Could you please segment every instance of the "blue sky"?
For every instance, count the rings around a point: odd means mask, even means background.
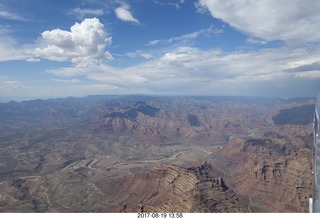
[[[272,0],[193,0],[67,0],[0,0],[0,101],[72,96],[83,96],[97,94],[128,94],[250,96],[275,96],[284,97],[317,96],[320,86],[320,13],[320,2],[316,0],[286,0],[282,1]]]

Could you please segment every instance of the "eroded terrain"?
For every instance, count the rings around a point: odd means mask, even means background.
[[[72,98],[48,100],[37,100],[18,103],[12,102],[0,105],[0,212],[138,212],[143,211],[158,212],[307,212],[308,199],[311,195],[312,180],[312,123],[314,99],[301,99],[287,100],[267,98],[195,97],[110,96],[93,96],[84,98]]]

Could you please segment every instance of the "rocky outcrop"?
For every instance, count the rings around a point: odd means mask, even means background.
[[[205,170],[212,167],[205,163],[203,166],[186,169],[176,166],[160,166],[147,173],[133,177],[125,177],[110,181],[102,181],[97,183],[97,187],[104,193],[105,200],[103,201],[110,203],[110,210],[114,212],[116,211],[125,212],[212,212],[244,212],[243,204],[234,192],[227,187],[221,177],[213,177]]]
[[[310,128],[306,127],[303,130],[301,127],[285,126],[287,127],[276,128],[277,132],[268,132],[261,138],[256,138],[242,139],[234,137],[230,139],[227,146],[219,153],[229,161],[228,168],[230,177],[228,181],[233,190],[242,195],[250,197],[252,207],[259,211],[267,211],[282,212],[308,212],[308,199],[312,193],[312,178],[311,174],[312,168],[312,152],[309,138],[313,139],[310,133]],[[292,135],[293,131],[296,135]]]
[[[146,211],[151,212],[189,212],[193,205],[194,200],[192,196],[192,191],[197,183],[197,179],[195,175],[186,171],[181,168],[173,166],[169,166],[167,167],[159,167],[147,173],[134,177],[127,177],[105,182],[99,182],[97,186],[105,195],[105,197],[108,203],[113,203],[111,207],[113,212],[121,211],[134,212]]]
[[[217,103],[208,101],[194,100],[191,101],[187,99],[183,101],[179,100],[170,104],[165,101],[158,101],[147,103],[142,102],[110,108],[106,108],[96,113],[86,124],[97,132],[102,133],[113,133],[118,135],[133,136],[137,139],[147,141],[153,141],[153,143],[170,144],[177,143],[190,144],[209,145],[213,143],[225,143],[229,135],[234,134],[240,134],[242,135],[247,133],[247,128],[262,122],[261,118],[257,118],[254,108],[250,109],[246,104],[229,102],[223,103]],[[235,108],[241,109],[243,110],[235,110]]]
[[[194,212],[247,212],[243,199],[239,198],[239,196],[226,185],[222,177],[212,175],[214,168],[206,162],[198,167],[193,167],[188,169],[189,171],[194,172],[197,177],[198,181],[197,185],[194,192],[195,198],[197,201],[193,207]]]

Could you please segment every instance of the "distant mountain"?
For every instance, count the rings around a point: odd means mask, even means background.
[[[316,105],[313,104],[309,105],[305,105],[288,109],[284,109],[280,111],[280,113],[274,116],[273,119],[276,125],[284,125],[288,124],[295,125],[306,125],[313,122],[313,119],[315,110],[315,106]]]

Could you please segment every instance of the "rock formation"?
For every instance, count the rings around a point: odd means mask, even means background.
[[[104,193],[105,200],[103,200],[113,206],[110,210],[114,212],[116,211],[125,212],[138,212],[142,211],[147,212],[246,212],[244,205],[234,192],[227,187],[221,177],[211,177],[205,168],[212,168],[207,163],[203,166],[185,169],[177,166],[159,166],[147,173],[132,177],[123,177],[119,179],[108,181],[100,181],[96,186]]]
[[[308,212],[308,199],[312,193],[312,159],[311,142],[312,138],[311,133],[311,128],[293,127],[295,126],[286,126],[284,127],[276,127],[277,132],[267,132],[263,138],[255,139],[254,138],[242,139],[233,137],[229,140],[228,144],[220,153],[229,161],[228,168],[230,177],[228,181],[234,190],[239,194],[249,196],[252,203],[252,207],[255,207],[257,211],[270,211],[270,208],[277,212]],[[297,133],[294,135],[290,134],[293,132]]]

